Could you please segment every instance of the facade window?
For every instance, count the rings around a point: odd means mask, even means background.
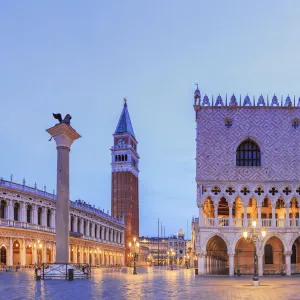
[[[31,223],[31,217],[32,209],[31,205],[28,205],[27,208],[27,223]]]
[[[0,218],[4,219],[5,217],[5,213],[6,203],[3,199],[0,204]]]
[[[237,150],[236,157],[236,166],[261,166],[261,158],[259,146],[254,142],[253,141],[248,139],[240,144]]]
[[[100,239],[104,238],[102,236],[102,226],[100,226]]]
[[[94,237],[97,238],[97,225],[95,225],[94,232]]]
[[[90,223],[89,230],[89,235],[92,236],[92,223]]]
[[[40,206],[38,209],[38,225],[41,225],[42,224],[41,220],[42,222],[42,209]]]
[[[273,249],[271,245],[269,244],[268,243],[265,247],[265,264],[273,264]]]
[[[50,222],[51,224],[50,220],[51,222],[51,212],[49,208],[47,211],[47,226],[49,227],[51,226]]]
[[[86,221],[84,221],[84,235],[86,235]]]
[[[19,219],[19,211],[20,207],[19,203],[16,203],[14,206],[14,221],[18,221]]]

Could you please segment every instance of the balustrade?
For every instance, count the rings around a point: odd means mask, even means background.
[[[285,220],[284,218],[279,218],[277,219],[276,220],[276,227],[285,227],[285,223],[286,225]]]
[[[229,218],[218,218],[217,221],[218,227],[229,227],[230,225]],[[235,227],[243,227],[244,225],[244,219],[242,218],[232,218],[232,226]],[[215,227],[215,225],[214,218],[204,218],[203,221],[203,226],[206,227]],[[272,219],[261,219],[261,224],[262,225],[258,224],[258,227],[273,227],[272,224]],[[275,220],[275,226],[278,227],[286,227],[286,219],[282,218],[278,218],[276,219]],[[289,226],[292,227],[300,227],[300,220],[295,218],[296,219],[289,219]],[[247,220],[247,227],[251,227],[252,225],[252,221],[255,219],[249,218]]]
[[[262,222],[262,227],[272,227],[272,219],[263,219],[261,220]]]
[[[223,227],[224,226],[229,226],[229,218],[220,218],[218,219],[219,223],[218,221],[219,226]]]

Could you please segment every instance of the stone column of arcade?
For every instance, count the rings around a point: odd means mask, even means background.
[[[60,114],[53,114],[54,118],[58,119],[60,123],[46,130],[56,142],[57,154],[57,183],[56,206],[56,218],[55,222],[56,226],[56,236],[56,263],[60,263],[64,264],[69,263],[69,187],[69,154],[72,143],[77,139],[81,137],[70,125],[71,116],[67,115],[63,121]]]

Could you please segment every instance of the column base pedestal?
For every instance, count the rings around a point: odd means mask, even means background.
[[[260,286],[260,281],[259,280],[257,281],[252,281],[252,285],[255,286]]]

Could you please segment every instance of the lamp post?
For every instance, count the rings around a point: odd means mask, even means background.
[[[257,256],[256,249],[257,241],[260,242],[262,242],[266,235],[266,231],[262,229],[260,234],[256,230],[256,226],[257,224],[255,220],[252,223],[252,227],[253,229],[249,233],[245,230],[243,233],[244,238],[248,243],[253,242],[254,244],[254,273],[252,285],[257,286],[259,286],[259,280],[257,272]]]
[[[134,264],[133,275],[136,275],[137,274],[136,269],[136,259],[138,254],[139,242],[138,243],[135,237],[133,238],[133,242],[129,242],[129,246],[131,254],[132,255],[133,255]]]

